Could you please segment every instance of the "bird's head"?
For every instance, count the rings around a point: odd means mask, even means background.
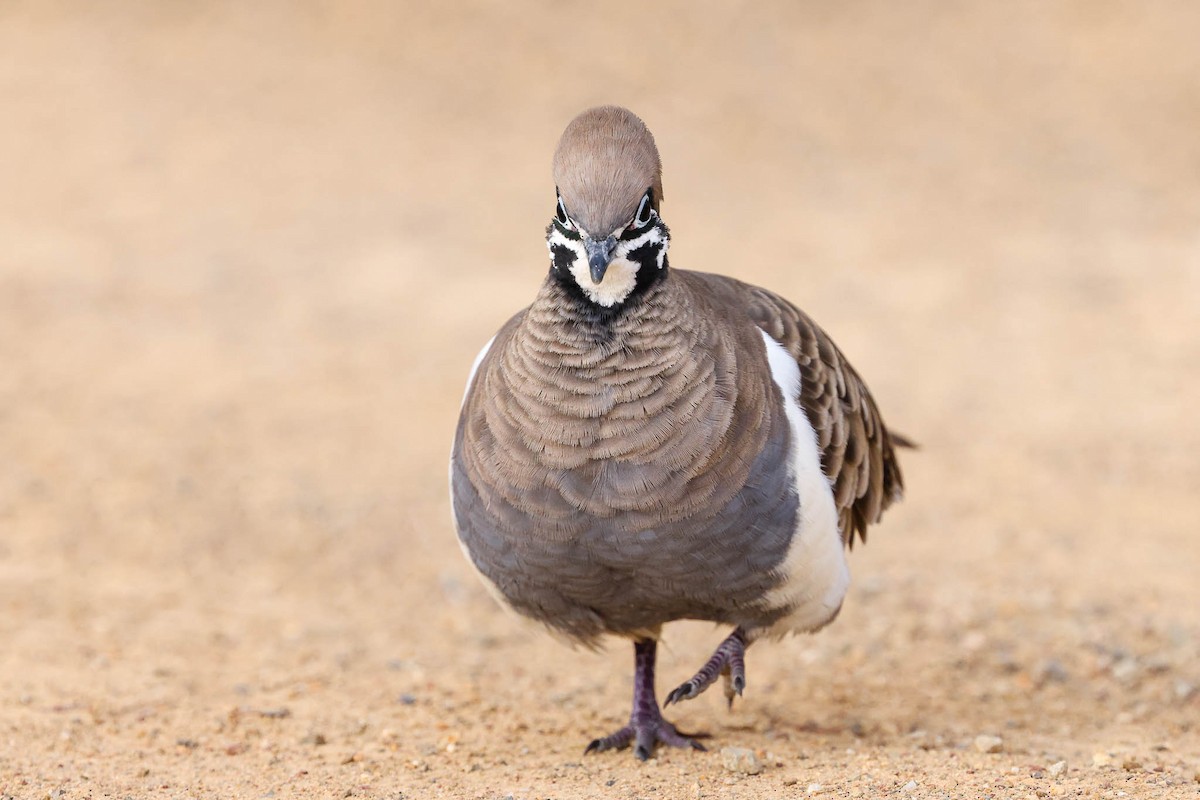
[[[666,276],[669,231],[658,215],[662,196],[661,162],[652,134],[637,116],[622,107],[604,106],[586,110],[569,123],[561,138],[554,156],[553,173],[557,188],[557,208],[547,231],[552,276],[588,301],[604,308],[617,308]]]

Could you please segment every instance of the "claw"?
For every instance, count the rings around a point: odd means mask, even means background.
[[[664,708],[685,699],[690,699],[696,695],[697,689],[693,681],[687,681],[669,693],[666,697],[663,704]]]
[[[724,679],[724,693],[730,706],[735,696],[741,696],[746,685],[744,659],[746,640],[744,632],[739,627],[717,647],[713,654],[697,674],[668,694],[664,706],[687,699],[691,699],[702,693],[720,676]]]
[[[602,752],[613,749],[620,749],[628,745],[635,735],[635,731],[632,725],[628,725],[613,733],[607,736],[593,740],[587,747],[585,751],[585,755],[595,752]]]
[[[654,667],[656,644],[655,640],[641,640],[635,643],[635,674],[633,711],[628,725],[607,736],[593,740],[585,750],[585,754],[623,748],[635,742],[634,755],[643,762],[651,757],[657,744],[703,751],[707,749],[692,737],[681,733],[670,723],[663,719],[654,692]]]
[[[730,670],[722,671],[723,683],[723,692],[727,702],[727,707],[731,709],[735,698],[742,696],[745,686],[745,676],[740,674],[732,676]]]
[[[625,748],[632,742],[636,742],[634,753],[638,759],[644,761],[651,757],[656,745],[660,743],[669,746],[687,748],[699,751],[706,751],[705,747],[692,736],[681,733],[671,724],[660,717],[656,718],[637,720],[608,736],[593,740],[585,750],[585,755]]]

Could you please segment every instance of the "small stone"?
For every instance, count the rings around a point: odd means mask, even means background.
[[[972,652],[980,650],[987,643],[987,639],[986,635],[979,631],[973,631],[964,637],[961,643],[961,647],[968,652]]]
[[[1047,769],[1047,771],[1051,777],[1059,777],[1065,773],[1066,773],[1068,766],[1066,760],[1061,760],[1050,765]]]
[[[416,702],[416,697],[410,693],[402,693],[398,699],[401,705],[408,706],[413,706]]]
[[[911,780],[902,787],[902,791],[909,793],[914,791],[918,788],[918,784],[915,780]]]
[[[754,775],[761,773],[763,769],[763,765],[753,751],[745,748],[725,747],[721,751],[724,766],[727,771],[743,774]]]
[[[983,753],[997,753],[1001,751],[1003,747],[1003,742],[1000,737],[989,735],[979,735],[974,740],[974,746],[977,751]]]
[[[1056,659],[1049,659],[1041,662],[1036,668],[1034,678],[1038,685],[1043,685],[1049,682],[1066,682],[1069,678],[1069,673],[1061,662]]]
[[[1163,655],[1151,655],[1143,661],[1143,667],[1148,673],[1156,675],[1166,673],[1171,671],[1173,665],[1170,659]]]
[[[1118,660],[1112,667],[1110,671],[1113,677],[1120,682],[1126,684],[1131,682],[1139,675],[1140,667],[1135,658],[1129,657]]]
[[[1182,701],[1188,701],[1197,691],[1195,686],[1187,681],[1182,679],[1178,679],[1173,683],[1174,694],[1177,700]]]
[[[824,788],[822,784],[818,783],[809,783],[806,788],[806,793],[811,794],[816,794],[822,792]]]
[[[1093,766],[1099,768],[1106,767],[1112,764],[1113,758],[1109,753],[1103,752],[1095,752],[1092,757],[1092,762]]]

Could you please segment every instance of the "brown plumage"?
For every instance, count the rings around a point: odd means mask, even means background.
[[[733,302],[743,304],[752,320],[796,359],[803,377],[800,402],[817,435],[823,473],[832,481],[843,541],[852,548],[855,535],[865,544],[867,525],[879,522],[883,512],[903,495],[903,480],[894,448],[912,444],[888,431],[864,382],[830,338],[809,316],[791,303],[770,291],[714,275],[714,282],[735,285]]]
[[[613,106],[602,106],[580,115],[568,125],[561,138],[553,158],[553,176],[566,204],[573,212],[581,227],[592,233],[608,232],[631,219],[639,200],[648,187],[654,189],[654,206],[657,211],[662,198],[661,163],[652,134],[641,120],[625,109]]]
[[[662,196],[660,160],[651,135],[639,118],[622,108],[606,107],[585,112],[568,126],[553,159],[560,204],[547,233],[552,270],[531,306],[511,318],[481,355],[464,400],[450,467],[456,526],[465,551],[505,604],[577,641],[593,646],[605,633],[632,637],[637,657],[634,706],[629,725],[588,748],[602,750],[636,741],[638,755],[646,758],[656,742],[699,747],[663,720],[653,690],[654,645],[663,624],[676,619],[708,619],[736,629],[698,674],[668,695],[668,703],[696,696],[723,673],[729,698],[744,688],[744,648],[760,636],[818,629],[837,616],[848,581],[844,552],[901,495],[902,481],[891,437],[864,383],[826,334],[803,311],[769,291],[722,276],[668,269],[669,232],[656,213]]]

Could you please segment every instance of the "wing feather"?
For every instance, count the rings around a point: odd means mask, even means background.
[[[884,510],[900,499],[903,491],[903,479],[894,448],[911,445],[905,438],[890,434],[865,383],[825,331],[795,305],[770,291],[721,276],[690,272],[692,279],[705,284],[710,292],[742,306],[754,323],[778,342],[797,360],[801,374],[801,391],[799,401],[817,435],[822,468],[833,489],[843,541],[852,548],[856,537],[865,543],[868,525],[878,523]]]

